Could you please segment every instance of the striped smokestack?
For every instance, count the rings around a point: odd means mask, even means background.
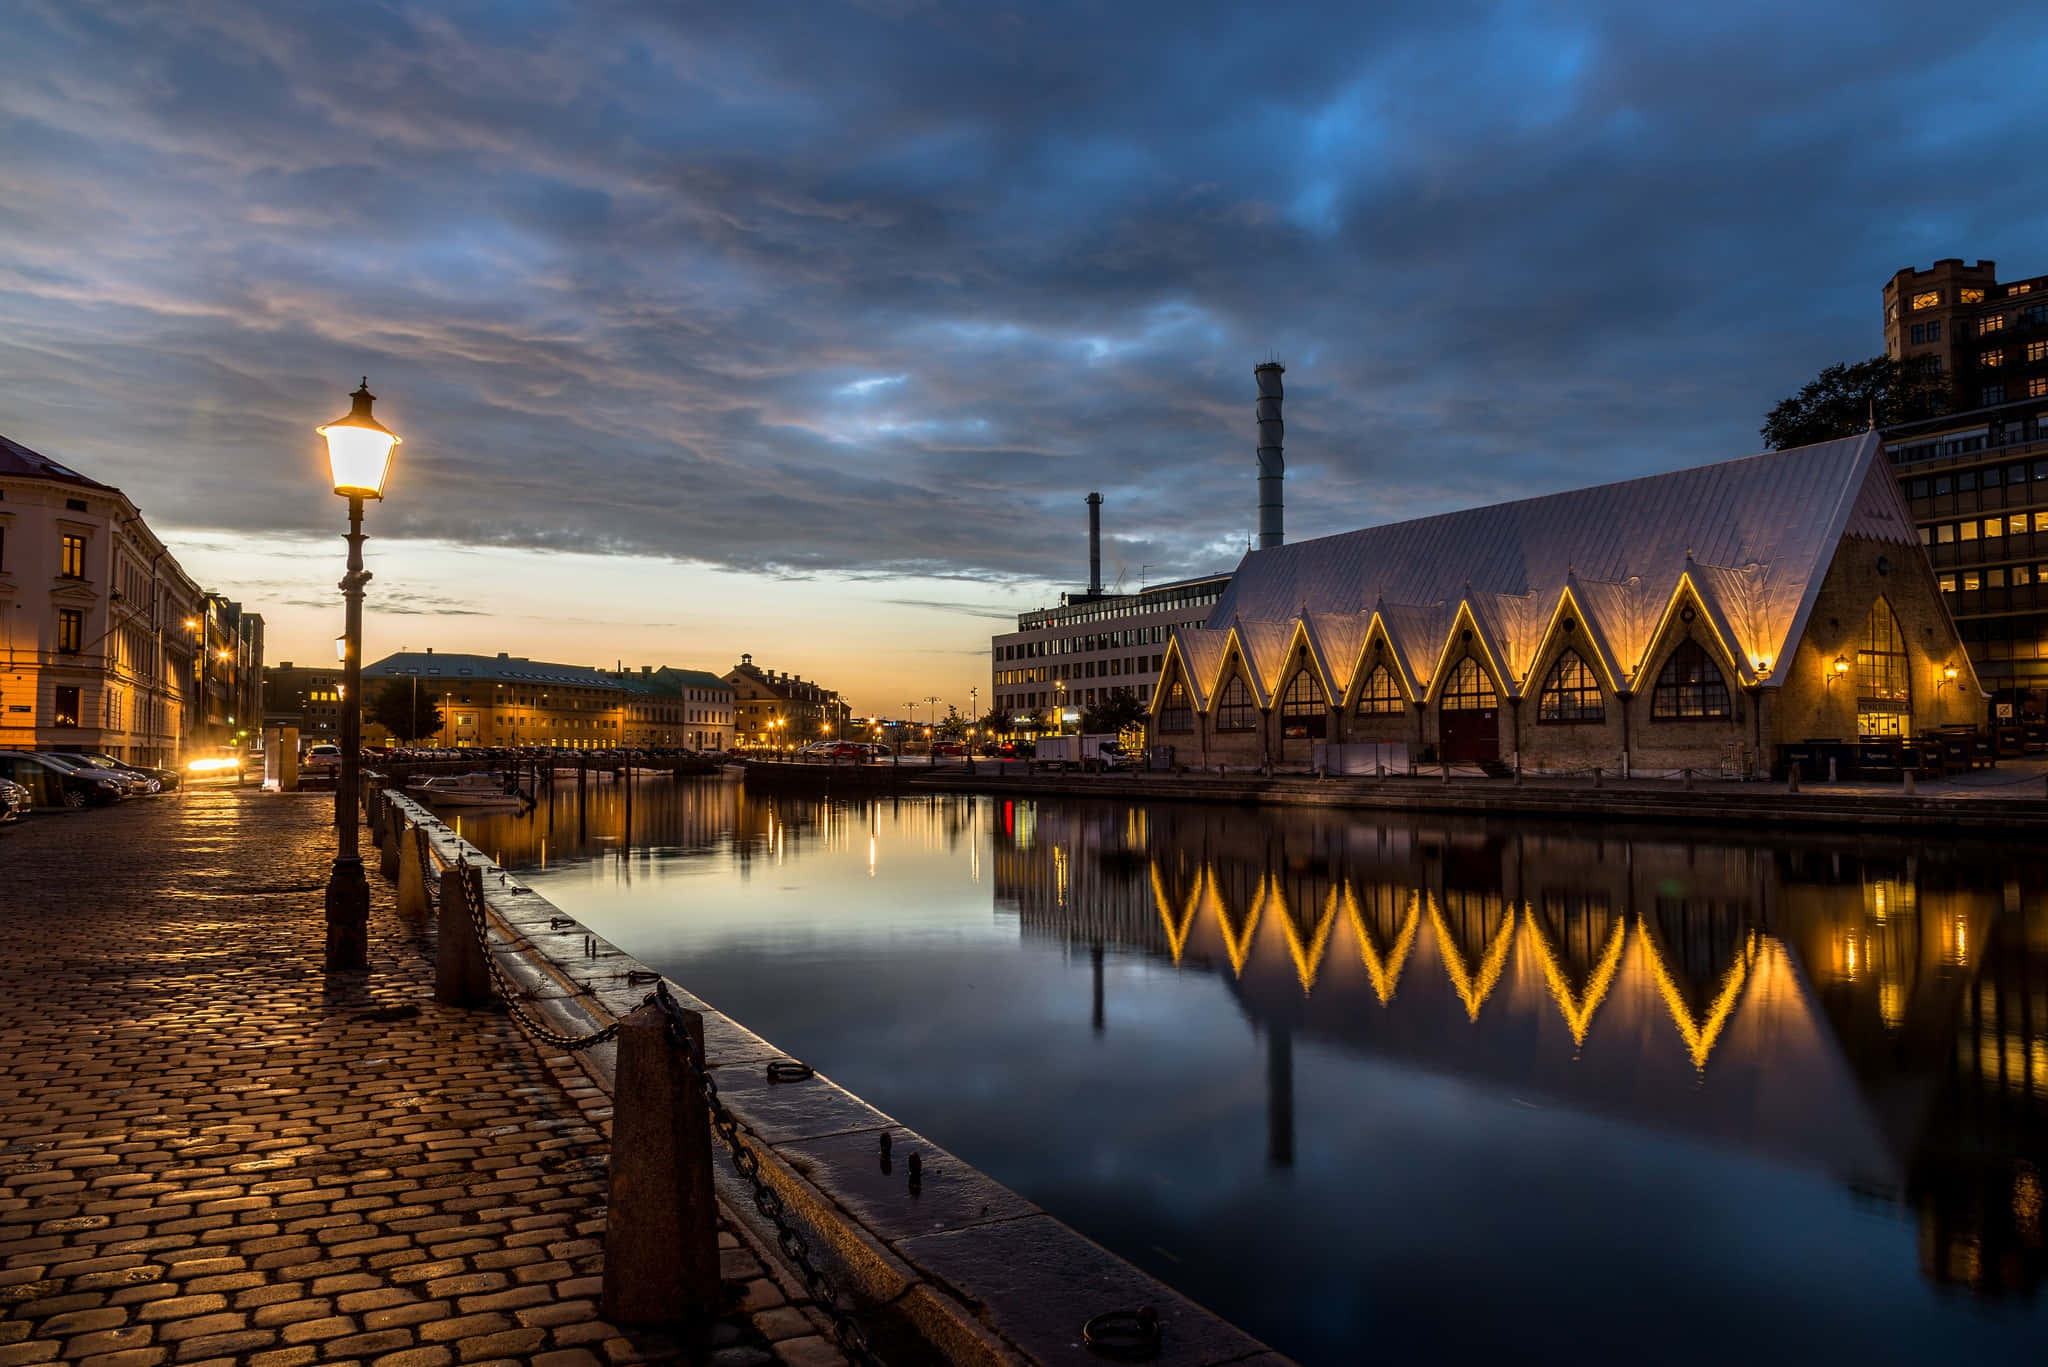
[[[1088,592],[1091,597],[1100,595],[1102,591],[1100,551],[1100,508],[1103,500],[1099,492],[1091,492],[1086,499],[1089,509],[1089,559],[1090,575]]]
[[[1284,474],[1282,403],[1284,367],[1275,360],[1255,367],[1258,396],[1255,412],[1258,430],[1258,545],[1261,550],[1284,544],[1282,489]]]

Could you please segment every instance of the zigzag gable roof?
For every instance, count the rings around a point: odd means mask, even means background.
[[[1502,663],[1525,667],[1554,606],[1570,586],[1619,673],[1631,677],[1641,670],[1651,634],[1687,572],[1743,669],[1781,658],[1796,640],[1837,545],[1846,534],[1913,547],[1916,535],[1873,432],[1855,437],[1606,485],[1356,531],[1249,553],[1239,564],[1209,623],[1288,622],[1300,614],[1353,614],[1381,599],[1419,605],[1400,627],[1386,601],[1379,608],[1414,683],[1435,663],[1456,604],[1466,601]],[[1441,624],[1434,633],[1422,628],[1431,615]]]

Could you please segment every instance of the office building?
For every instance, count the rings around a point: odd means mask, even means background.
[[[1985,259],[1970,265],[1951,257],[1923,270],[1910,268],[1899,271],[1882,289],[1886,354],[1949,377],[1953,409],[1965,411],[2017,401],[2048,399],[2048,275],[2001,283],[1997,280],[1996,263]]]

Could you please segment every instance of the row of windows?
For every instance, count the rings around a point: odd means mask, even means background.
[[[1035,630],[1078,623],[1109,620],[1176,609],[1212,606],[1222,595],[1221,585],[1196,593],[1161,594],[1153,597],[1141,596],[1103,605],[1085,605],[1049,610],[1020,616],[1018,630]]]
[[[2022,565],[1943,573],[1938,576],[1938,584],[1942,593],[2011,587],[2024,587],[2034,584],[2048,584],[2048,563],[2034,566]]]
[[[1939,320],[1923,324],[1915,324],[1911,326],[1910,339],[1913,344],[1933,343],[1941,340],[1942,324]]]
[[[2038,363],[2048,359],[2048,340],[2038,340],[2026,343],[2024,353],[2027,363]],[[1979,363],[1983,367],[1994,368],[2003,366],[2007,360],[2004,348],[1996,348],[1980,352]]]
[[[2002,383],[1983,386],[1980,391],[1980,406],[1991,406],[2007,402],[2007,387]],[[2048,397],[2048,376],[2034,376],[2026,379],[2024,385],[2024,395],[2028,398]],[[1989,355],[1998,353],[1985,353]]]
[[[1970,519],[1955,523],[1945,523],[1919,527],[1920,540],[1926,546],[1973,542],[1979,539],[1999,539],[2009,534],[2017,537],[2029,531],[2048,532],[2048,510],[1981,519]]]
[[[2015,463],[2010,465],[1913,479],[1907,483],[1908,497],[1916,499],[1945,495],[1957,492],[1974,492],[1980,488],[2017,487],[2028,483],[2030,473],[2033,481],[2048,482],[2048,460],[2039,460],[2031,464]]]
[[[1041,666],[1027,669],[995,671],[993,682],[998,686],[1075,680],[1090,678],[1156,674],[1163,663],[1163,653],[1103,660],[1084,661],[1065,667]]]
[[[995,647],[994,658],[1000,661],[1096,652],[1146,644],[1164,644],[1172,629],[1172,625],[1163,624],[1109,632],[1017,643]],[[1175,624],[1192,628],[1201,624],[1197,621]]]
[[[1675,647],[1652,687],[1651,714],[1655,720],[1712,720],[1732,717],[1732,697],[1721,671],[1699,643],[1688,638]],[[1538,694],[1538,723],[1568,724],[1605,721],[1604,699],[1596,675],[1576,651],[1563,651]],[[1466,655],[1457,663],[1438,700],[1441,711],[1488,711],[1500,706],[1494,683],[1476,659]],[[1241,676],[1233,676],[1217,697],[1214,725],[1219,732],[1257,729],[1255,701]],[[1383,665],[1375,667],[1361,688],[1354,712],[1361,716],[1401,713],[1405,700],[1391,672]],[[1282,699],[1283,718],[1313,716],[1328,711],[1324,693],[1312,670],[1298,671]],[[1161,712],[1161,732],[1185,732],[1193,730],[1193,715],[1184,683],[1173,683]]]

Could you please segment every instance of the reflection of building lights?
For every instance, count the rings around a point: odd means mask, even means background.
[[[2030,1243],[2037,1242],[2040,1232],[2040,1219],[2043,1203],[2043,1188],[2040,1178],[2031,1167],[2023,1167],[2017,1175],[2014,1183],[2013,1206],[2014,1219],[2020,1233]]]
[[[1880,984],[1879,995],[1879,1005],[1881,1017],[1886,1027],[1895,1029],[1903,1024],[1906,993],[1903,984],[1895,981],[1885,981]]]
[[[1966,923],[1961,915],[1956,915],[1953,921],[1953,961],[1957,966],[1967,963],[1968,948]]]
[[[1845,980],[1853,982],[1857,978],[1859,967],[1859,937],[1853,934],[1843,936],[1842,953],[1843,966],[1841,975]]]

